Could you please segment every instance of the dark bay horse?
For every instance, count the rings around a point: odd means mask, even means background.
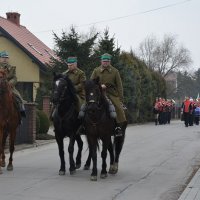
[[[83,144],[82,140],[80,135],[76,133],[79,128],[81,123],[78,117],[78,101],[75,89],[70,79],[66,75],[60,74],[55,74],[54,72],[53,86],[52,101],[54,105],[54,109],[52,118],[54,126],[55,136],[58,145],[59,153],[61,164],[59,172],[60,175],[64,175],[66,170],[65,166],[64,149],[64,143],[63,141],[65,137],[69,137],[69,144],[68,148],[70,169],[69,167],[70,174],[75,174],[76,169],[80,168],[81,164],[81,160]],[[76,158],[76,164],[73,157],[74,149],[74,144],[76,140],[78,147],[78,152]]]
[[[101,154],[102,160],[102,168],[100,177],[102,178],[106,178],[107,176],[107,169],[106,171],[107,165],[106,160],[107,154],[107,150],[109,150],[110,154],[110,161],[112,165],[114,161],[114,154],[112,146],[111,137],[113,135],[114,125],[114,120],[110,117],[109,110],[109,106],[101,87],[101,85],[98,78],[97,79],[89,80],[85,82],[86,102],[86,108],[84,120],[84,124],[86,129],[86,134],[89,147],[89,157],[85,165],[89,164],[90,156],[91,156],[93,162],[93,166],[90,180],[95,181],[97,180],[97,149],[99,146],[99,140],[103,141],[102,142],[102,150]]]
[[[7,170],[13,170],[13,163],[12,165],[13,157],[14,147],[16,135],[16,130],[19,124],[20,120],[20,115],[18,111],[14,102],[14,99],[11,86],[8,82],[7,79],[7,75],[6,70],[2,69],[0,69],[0,175],[2,172],[1,167],[5,167],[5,155],[4,150],[7,137],[9,134],[9,149],[10,153],[9,162],[7,166]]]
[[[110,117],[107,99],[105,97],[105,91],[102,91],[101,85],[98,78],[96,79],[86,81],[85,85],[86,97],[86,112],[84,122],[86,129],[86,133],[88,141],[90,151],[84,169],[87,170],[89,169],[91,162],[91,157],[93,161],[93,168],[91,176],[92,181],[97,181],[97,154],[96,154],[98,146],[98,140],[102,140],[103,146],[101,155],[102,159],[102,165],[101,178],[106,178],[107,176],[106,165],[107,167],[106,161],[107,153],[107,149],[110,155],[110,163],[109,174],[117,174],[118,170],[119,157],[122,150],[125,138],[125,131],[127,126],[127,122],[121,123],[122,133],[122,137],[115,137],[114,131],[116,123],[114,119]],[[114,140],[112,144],[111,136],[114,136]]]

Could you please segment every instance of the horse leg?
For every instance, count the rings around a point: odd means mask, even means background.
[[[76,168],[73,156],[74,150],[75,137],[72,135],[69,139],[69,144],[68,148],[69,156],[69,162],[70,166],[69,170],[71,175],[72,175],[76,172]]]
[[[78,152],[76,158],[76,169],[79,169],[81,166],[81,162],[82,152],[83,146],[83,142],[80,135],[76,135],[76,139],[78,147]]]
[[[58,147],[59,153],[61,164],[59,172],[59,175],[65,175],[66,170],[65,167],[64,151],[64,149],[63,137],[62,136],[58,136],[58,133],[57,135],[55,131],[55,136]]]
[[[8,135],[5,129],[3,132],[2,146],[3,144],[2,149],[2,161],[1,166],[4,167],[5,167],[6,164],[5,159],[5,148],[6,140]]]
[[[89,149],[89,152],[88,157],[84,166],[84,170],[89,170],[90,168],[91,161],[92,157],[92,155]]]
[[[7,170],[10,171],[14,170],[13,169],[13,163],[12,165],[13,159],[13,155],[15,148],[14,144],[15,146],[15,140],[16,132],[12,130],[10,131],[9,140],[9,149],[10,153],[9,162],[7,166]]]
[[[89,147],[91,151],[92,160],[93,162],[93,166],[91,175],[90,180],[93,181],[97,181],[97,146],[96,142],[92,144],[89,144],[90,147]]]
[[[114,169],[114,173],[115,175],[118,171],[118,168],[119,158],[121,151],[122,150],[125,138],[125,132],[127,124],[128,123],[123,123],[122,125],[122,129],[123,135],[120,137],[115,137],[114,141],[115,145],[115,156]]]
[[[109,172],[110,174],[114,174],[115,170],[114,172],[114,158],[115,160],[114,155],[114,151],[112,141],[111,141],[108,147],[108,149],[110,156],[110,165]]]
[[[127,126],[127,122],[123,122],[125,123],[121,123],[120,125],[122,129],[122,133],[123,133],[122,137],[117,138],[116,136],[114,140],[115,148],[115,154],[114,169],[114,173],[115,175],[118,171],[118,168],[119,158],[121,151],[122,150],[125,138],[125,131]]]
[[[102,140],[103,144],[103,146],[101,154],[102,160],[102,168],[100,178],[104,178],[103,179],[107,177],[107,169],[106,171],[107,165],[106,161],[107,155],[107,151],[108,147],[107,149],[108,146],[106,140],[105,142],[105,138],[103,142]]]

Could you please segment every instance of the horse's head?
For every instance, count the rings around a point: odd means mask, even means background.
[[[86,100],[87,105],[94,105],[99,106],[100,102],[102,98],[103,93],[102,92],[101,83],[100,85],[99,76],[98,78],[90,80],[88,80],[85,82],[85,86]]]
[[[7,71],[4,69],[0,69],[0,95],[4,94],[7,90],[7,82],[8,84],[7,79]]]
[[[52,101],[55,105],[59,104],[63,101],[65,100],[69,100],[70,103],[70,98],[73,101],[75,97],[75,91],[74,87],[72,83],[67,76],[62,74],[58,74],[54,73],[53,82],[53,86]]]

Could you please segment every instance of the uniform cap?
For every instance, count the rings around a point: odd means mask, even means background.
[[[112,56],[110,54],[106,53],[102,55],[101,56],[101,60],[104,61],[110,61]]]
[[[77,57],[68,57],[67,59],[67,63],[77,63]]]
[[[8,58],[9,57],[8,52],[4,51],[3,50],[0,54],[0,57],[3,58]]]

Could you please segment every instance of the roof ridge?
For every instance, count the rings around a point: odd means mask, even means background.
[[[28,29],[24,26],[20,25],[16,25],[16,24],[3,17],[0,16],[0,29],[1,27],[4,31],[4,34],[9,36],[7,37],[9,38],[24,51],[24,50],[28,52],[36,59],[44,65],[45,65],[50,62],[50,58],[52,57],[57,58],[57,57],[54,51],[50,48],[35,35]]]

